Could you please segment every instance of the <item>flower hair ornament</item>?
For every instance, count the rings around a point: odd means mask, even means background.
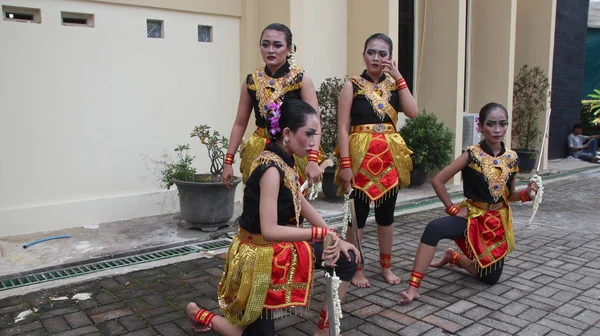
[[[272,116],[268,119],[270,123],[270,127],[269,132],[274,137],[277,133],[281,132],[281,129],[279,125],[279,120],[281,117],[281,112],[280,108],[282,103],[276,103],[270,102],[272,103],[269,103],[268,107],[271,112]]]

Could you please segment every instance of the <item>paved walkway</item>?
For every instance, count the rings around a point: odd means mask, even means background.
[[[362,289],[352,287],[343,305],[345,315],[341,322],[344,336],[369,335],[474,335],[552,335],[600,335],[600,225],[597,201],[600,184],[600,170],[594,170],[547,183],[544,203],[534,222],[527,224],[532,208],[528,205],[514,204],[517,249],[508,258],[500,283],[491,287],[479,283],[463,272],[448,268],[430,268],[422,285],[420,301],[404,306],[396,305],[400,290],[405,288],[420,235],[429,220],[443,215],[443,210],[431,210],[398,217],[395,229],[394,267],[404,280],[401,285],[391,286],[383,282],[378,273],[376,233],[373,226],[369,226],[365,235],[366,269],[372,284],[372,288]],[[7,298],[0,300],[0,336],[32,335],[193,335],[184,312],[185,306],[191,299],[210,309],[217,309],[216,291],[223,264],[220,258],[200,258],[170,265]],[[279,335],[309,335],[313,332],[324,288],[322,275],[316,281],[309,319],[294,316],[276,321]],[[442,243],[437,250],[441,253],[451,243]]]

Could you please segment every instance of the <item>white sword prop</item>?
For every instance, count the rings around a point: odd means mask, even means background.
[[[546,118],[544,133],[542,140],[541,147],[539,154],[537,166],[534,175],[530,178],[530,182],[534,182],[538,186],[538,190],[535,197],[533,201],[533,211],[531,216],[529,220],[529,224],[531,224],[538,210],[539,206],[542,202],[543,194],[543,183],[542,178],[537,174],[539,173],[544,151],[546,140],[548,136],[549,130],[549,124],[551,113],[551,109],[549,109]]]
[[[338,293],[340,280],[335,273],[334,269],[333,275],[329,275],[325,270],[326,289],[328,302],[328,309],[327,318],[329,322],[329,336],[338,336],[340,331],[338,311],[341,312],[341,304]],[[332,234],[327,234],[324,239],[323,244],[323,250],[327,249],[333,242],[334,238]],[[335,266],[329,266],[333,268]]]
[[[339,318],[336,318],[337,311],[336,307],[340,305],[339,297],[337,292],[339,287],[339,279],[334,273],[332,277],[325,271],[326,289],[328,297],[328,318],[330,327],[329,336],[337,336],[339,333]],[[322,172],[328,167],[334,166],[332,159],[325,159],[319,166]],[[327,234],[323,242],[323,250],[327,249],[327,247],[333,243],[333,237],[329,234]],[[309,180],[307,179],[300,188],[301,194],[308,188]]]

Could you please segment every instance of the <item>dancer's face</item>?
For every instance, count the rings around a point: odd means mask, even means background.
[[[485,139],[488,144],[499,144],[504,137],[507,131],[509,123],[507,114],[500,108],[493,108],[487,115],[485,120],[479,124],[480,129],[483,130],[483,134]]]
[[[384,40],[375,39],[368,43],[366,49],[363,54],[364,62],[368,72],[374,74],[379,74],[383,71],[381,61],[385,60],[389,60],[391,58],[390,51],[390,47]]]
[[[298,128],[294,133],[288,128],[285,129],[283,134],[288,136],[290,140],[288,146],[290,151],[294,154],[301,157],[307,155],[309,150],[314,149],[316,143],[315,141],[315,137],[319,128],[319,120],[317,116],[313,114],[307,116],[306,124],[302,127]]]
[[[282,32],[274,30],[265,30],[261,38],[260,47],[262,57],[264,62],[271,68],[278,68],[286,62],[286,58],[290,51],[290,47],[286,43],[285,34]]]

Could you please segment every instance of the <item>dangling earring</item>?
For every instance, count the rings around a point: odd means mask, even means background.
[[[290,66],[290,68],[292,68],[296,67],[296,59],[295,55],[296,51],[296,47],[294,43],[288,56],[288,62]]]
[[[289,137],[286,136],[283,140],[283,145],[287,147],[289,145],[289,141],[290,141]]]

